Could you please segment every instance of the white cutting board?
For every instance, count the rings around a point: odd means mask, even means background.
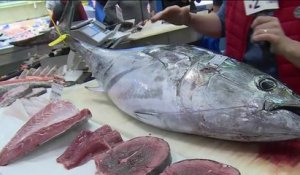
[[[0,166],[0,175],[94,175],[96,171],[94,161],[90,161],[83,165],[76,168],[70,170],[66,170],[63,165],[56,162],[56,158],[60,156],[65,150],[79,132],[83,129],[88,129],[92,131],[102,126],[90,120],[89,121],[79,126],[75,127],[66,133],[51,141],[41,146],[36,150],[32,152],[20,159],[6,166]],[[20,117],[22,109],[13,109],[19,112],[17,117],[15,112],[12,115],[11,109],[5,108],[0,109],[0,150],[5,146],[8,141],[12,138],[17,131],[26,121],[26,117]],[[184,159],[180,156],[172,153],[173,163]],[[128,139],[122,138],[126,141]],[[17,107],[14,104],[13,107]]]

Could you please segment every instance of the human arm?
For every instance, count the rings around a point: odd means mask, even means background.
[[[283,56],[287,59],[297,67],[300,68],[300,42],[292,39],[286,36],[284,32],[278,19],[278,18],[270,16],[258,16],[253,22],[251,27],[252,27],[254,31],[252,37],[253,42],[266,41],[270,42],[272,50],[275,54],[278,54]]]
[[[189,5],[185,7],[171,6],[153,16],[151,19],[152,22],[155,22],[159,20],[164,20],[170,23],[177,25],[186,25],[193,28],[198,32],[208,36],[215,37],[221,37],[222,33],[222,29],[221,22],[217,14],[213,13],[207,14],[202,14],[204,13],[198,14],[190,13]]]

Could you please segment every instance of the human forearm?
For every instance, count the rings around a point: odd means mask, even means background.
[[[215,13],[205,14],[196,14],[190,13],[190,19],[187,23],[186,25],[191,27],[197,31],[198,32],[208,36],[215,37],[221,37],[222,32],[221,31],[221,23],[219,18]]]
[[[287,42],[285,45],[285,48],[283,49],[281,54],[284,56],[297,67],[300,68],[300,42],[295,40],[293,40],[289,38],[288,37]]]
[[[151,22],[155,22],[159,20],[164,20],[170,23],[177,25],[186,25],[193,28],[197,31],[206,35],[214,37],[221,37],[222,32],[221,31],[222,26],[221,23],[220,18],[214,13],[209,14],[201,12],[198,14],[190,13],[190,10],[188,6],[184,7],[172,6],[167,8],[163,11],[158,13],[151,18]]]

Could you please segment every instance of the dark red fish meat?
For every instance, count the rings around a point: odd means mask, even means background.
[[[0,152],[0,165],[2,166],[6,165],[32,151],[42,144],[63,133],[70,129],[74,125],[84,121],[91,117],[91,113],[88,109],[84,109],[80,111],[71,103],[66,101],[57,101],[49,104],[37,113],[30,118],[19,130],[16,134]]]
[[[156,175],[163,171],[171,162],[170,148],[167,142],[162,139],[148,136],[138,137],[122,143],[106,152],[96,156],[95,160],[97,169],[97,174],[106,175]]]
[[[62,155],[58,158],[57,157],[57,162],[63,164],[65,168],[70,169],[78,166],[88,161],[95,155],[100,154],[112,148],[120,143],[124,142],[123,141],[120,134],[116,131],[111,129],[111,127],[107,125],[105,125],[93,132],[89,131],[81,131],[81,132],[74,140],[71,144]]]
[[[240,175],[240,172],[236,169],[228,165],[223,164],[215,161],[203,159],[188,159],[173,164],[167,168],[166,168],[164,172],[159,175]]]

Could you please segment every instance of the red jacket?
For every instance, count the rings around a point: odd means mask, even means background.
[[[226,1],[226,17],[225,21],[226,31],[226,55],[235,59],[242,61],[246,50],[248,41],[247,42],[250,26],[254,18],[251,16],[246,16],[243,1]],[[295,9],[300,6],[300,1],[282,0],[278,2],[280,8],[274,12],[274,16],[278,18],[286,35],[287,36],[294,40],[300,41],[300,19],[295,17],[294,14]],[[279,76],[279,79],[289,87],[299,94],[300,94],[300,69],[296,67],[284,57],[280,55],[277,55],[276,58]]]
[[[74,21],[76,21],[87,20],[88,18],[83,6],[82,3],[80,3],[75,11],[74,16],[73,22]],[[53,12],[52,18],[55,23],[60,20],[62,14],[65,7],[65,4],[66,6],[68,0],[61,0],[62,7],[61,5],[61,7],[57,9],[55,7],[55,10]],[[49,26],[52,27],[53,25],[53,24],[51,21]]]

